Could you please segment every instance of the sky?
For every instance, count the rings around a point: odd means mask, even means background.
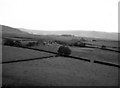
[[[1,25],[5,25],[17,28],[23,28],[35,30],[57,31],[58,30],[80,30],[95,31],[114,32],[118,32],[118,3],[120,0],[0,0],[0,23]]]

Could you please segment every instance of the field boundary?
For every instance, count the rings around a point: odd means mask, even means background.
[[[105,65],[112,66],[120,68],[120,65],[115,64],[106,62],[99,61],[95,60],[94,63],[101,64]]]
[[[108,49],[109,48],[104,49],[92,46],[87,46],[85,47],[91,48],[95,48],[103,50],[111,51],[115,52],[120,53],[120,51],[116,50]]]
[[[18,60],[8,61],[2,62],[2,64],[12,63],[19,62],[27,61],[34,60],[42,59],[54,57],[53,54],[52,56],[42,57],[29,59]],[[1,64],[1,63],[0,62],[0,64]]]
[[[120,53],[120,51],[118,50],[116,50],[105,48],[104,49],[99,47],[91,46],[84,46],[90,48],[95,48],[103,50],[111,51]],[[88,44],[88,43],[87,42],[87,44]],[[94,45],[95,45],[95,44],[94,43]],[[97,46],[97,45],[96,44],[96,46]]]

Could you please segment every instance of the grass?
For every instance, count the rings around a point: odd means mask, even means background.
[[[37,86],[62,86],[117,86],[118,84],[118,72],[119,68],[92,63],[87,62],[71,58],[63,57],[51,57],[53,58],[40,59],[17,63],[2,64],[3,73],[2,78],[3,76],[3,85],[15,85],[20,86],[18,85]],[[39,58],[41,57],[55,55],[49,53],[38,51],[27,49],[20,48],[7,46],[3,46],[2,49],[2,60],[3,62],[17,60],[21,60],[35,58]],[[118,53],[110,51],[108,51],[92,48],[86,48],[70,47],[72,51],[72,56],[85,57],[85,58],[98,60],[111,62],[116,63],[118,63]],[[53,45],[47,46],[42,45],[34,47],[35,48],[46,50],[54,52],[57,52],[57,50],[60,45]]]
[[[17,86],[21,85],[28,86],[117,86],[118,84],[118,68],[107,66],[97,64],[93,63],[90,63],[74,59],[63,57],[52,57],[54,58],[49,58],[38,60],[23,62],[19,63],[3,64],[3,85],[17,85]]]
[[[100,48],[102,45],[105,45],[107,49],[117,50],[118,52],[119,42],[118,41],[114,41],[110,40],[109,41],[105,40],[101,41],[103,40],[98,40],[94,41],[87,41],[86,43],[92,44],[92,46],[96,46]]]
[[[71,56],[82,57],[87,58],[91,60],[95,60],[104,61],[111,62],[116,64],[120,63],[118,61],[118,54],[120,53],[109,51],[99,49],[91,48],[86,48],[74,47],[70,47],[70,48],[72,51]],[[58,52],[57,51],[60,45],[53,45],[47,46],[42,45],[38,46],[34,47],[34,48],[46,50],[54,52]]]
[[[79,48],[76,47],[72,48],[73,53],[72,51],[72,54],[74,56],[83,57],[94,60],[105,61],[114,63],[118,64],[118,54],[120,53],[115,52],[102,50],[98,49],[86,48]]]
[[[38,58],[50,56],[55,54],[52,54],[44,52],[37,51],[28,49],[24,49],[20,48],[7,46],[3,46],[2,49],[2,59],[3,57],[2,62],[10,61],[21,60],[27,59]]]

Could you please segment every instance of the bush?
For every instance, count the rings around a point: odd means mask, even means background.
[[[31,42],[27,42],[29,43],[25,45],[29,47],[33,46],[33,43]]]
[[[53,42],[55,42],[62,45],[67,45],[67,42],[63,41],[56,40]]]
[[[71,53],[71,51],[69,47],[65,46],[60,46],[58,50],[58,55],[67,56],[69,56]]]
[[[9,39],[5,39],[4,41],[4,45],[14,46],[19,47],[23,46],[22,45],[20,41],[16,40]]]
[[[77,42],[73,44],[75,45],[73,46],[85,47],[87,45],[85,43],[81,42]]]
[[[20,41],[16,40],[14,43],[14,46],[19,47],[23,46],[22,45]]]
[[[103,45],[102,44],[101,49],[106,49],[106,47],[107,46]]]
[[[14,41],[11,39],[5,39],[4,41],[4,45],[14,46]]]
[[[86,40],[83,38],[80,39],[81,42],[85,42]]]

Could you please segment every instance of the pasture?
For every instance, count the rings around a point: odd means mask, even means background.
[[[118,63],[118,57],[119,53],[110,51],[103,50],[99,49],[91,48],[87,48],[83,47],[85,48],[81,47],[71,47],[69,48],[73,51],[72,52],[70,56],[74,56],[79,57],[87,58],[91,60],[94,60],[105,61],[117,64],[120,63],[119,61]],[[41,45],[37,46],[36,46],[32,48],[42,49],[40,50],[45,50],[53,52],[57,52],[58,49],[60,45],[52,45],[48,46]]]
[[[3,73],[2,77],[3,79],[2,83],[4,86],[8,86],[12,85],[17,86],[63,86],[117,86],[118,84],[118,72],[119,68],[111,66],[103,65],[95,63],[88,62],[68,57],[60,56],[55,57],[55,54],[50,53],[46,52],[29,49],[20,47],[6,46],[2,45],[2,73]],[[115,64],[119,64],[118,59],[118,52],[109,51],[96,48],[82,47],[69,46],[72,52],[70,56],[81,57],[89,59],[92,61],[96,60],[110,62]],[[58,48],[62,45],[60,44],[55,43],[53,44],[46,43],[45,45],[42,41],[38,43],[40,44],[29,47],[32,48],[42,50],[49,51],[57,53]],[[103,43],[103,40],[101,43],[95,43],[95,40],[92,45],[97,44],[101,44],[99,45],[106,44],[107,47],[111,46],[112,47],[117,47],[117,42],[115,46],[112,41],[110,45],[110,42],[106,41],[104,41],[108,43]],[[17,40],[26,40],[21,42],[27,42],[32,41],[35,39],[27,39],[29,40],[22,38],[14,38]],[[43,41],[47,42],[52,41],[46,39]],[[42,40],[36,39],[35,38],[36,41],[40,41]],[[69,38],[66,42],[68,42]],[[90,44],[90,41],[86,41],[89,42]],[[63,39],[68,39],[66,38],[65,38]],[[62,40],[63,36],[61,39]]]
[[[38,58],[45,57],[54,56],[54,54],[43,52],[32,50],[28,49],[24,49],[16,47],[7,46],[3,46],[2,49],[2,59],[3,57],[2,62],[12,61],[19,60],[29,59],[36,58]]]
[[[3,76],[3,85],[10,86],[10,85],[19,86],[60,86],[117,86],[118,84],[118,68],[114,67],[108,66],[92,63],[87,62],[71,58],[63,57],[50,57],[52,58],[48,58],[33,60],[25,61],[14,63],[2,64],[3,73],[2,78]],[[31,50],[22,49],[14,47],[4,46],[3,45],[4,51],[4,55],[8,55],[3,58],[4,59],[8,58],[7,59],[7,61],[10,57],[12,61],[14,59],[12,59],[13,57],[16,61],[16,58],[20,59],[25,59],[37,57],[41,57],[41,55],[49,55],[46,53],[42,52],[38,52]],[[12,53],[11,51],[12,49]]]

